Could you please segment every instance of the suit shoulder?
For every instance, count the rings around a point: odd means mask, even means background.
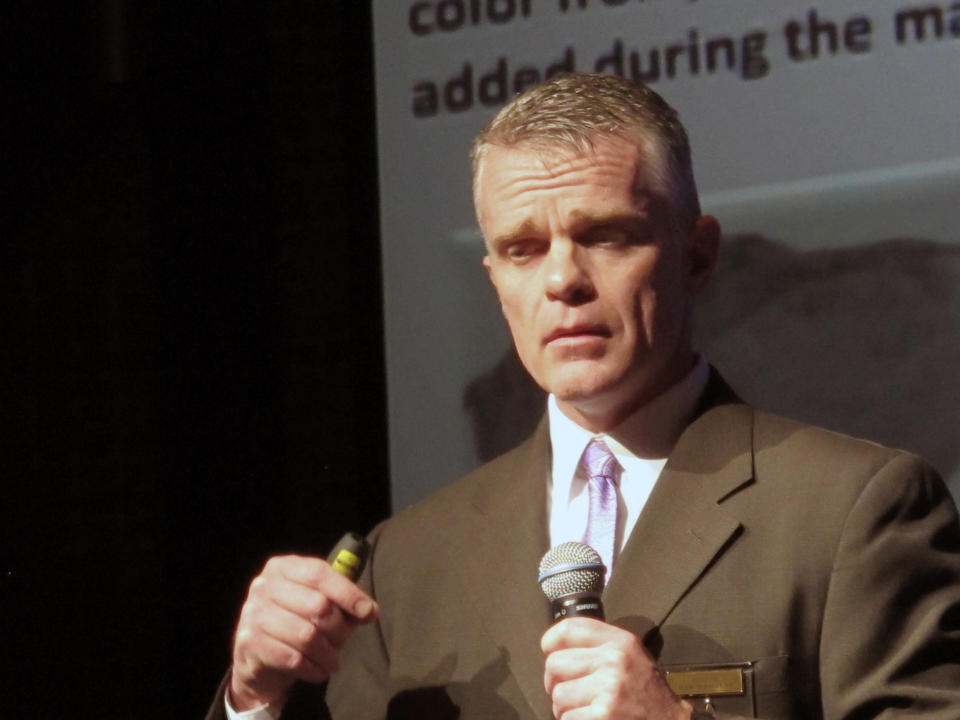
[[[754,410],[754,446],[757,453],[785,454],[806,453],[806,460],[814,460],[820,457],[831,459],[836,456],[842,457],[846,463],[879,467],[890,461],[897,456],[911,454],[903,450],[888,447],[872,441],[759,410]]]
[[[891,482],[899,482],[914,478],[937,477],[937,472],[922,458],[905,450],[888,447],[875,442],[761,411],[754,411],[754,428],[755,472],[758,479],[777,477],[791,483],[803,483],[857,495],[875,478],[896,478]]]
[[[810,578],[817,578],[824,563],[832,563],[846,533],[859,528],[875,528],[902,513],[926,514],[937,508],[948,516],[952,511],[952,500],[937,473],[917,455],[805,423],[756,410],[753,416],[753,466],[751,481],[724,501],[725,507],[744,524],[748,532],[767,539],[764,546],[796,551],[787,564],[808,570]]]

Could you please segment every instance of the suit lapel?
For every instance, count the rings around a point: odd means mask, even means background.
[[[604,596],[608,621],[632,617],[633,629],[642,632],[648,628],[636,627],[638,619],[644,624],[660,625],[687,591],[735,538],[741,523],[723,509],[719,502],[752,479],[752,411],[748,406],[729,402],[735,397],[715,374],[705,393],[696,417],[681,436],[650,496],[618,560]]]
[[[552,718],[551,705],[543,686],[543,659],[540,649],[540,638],[551,622],[549,604],[540,590],[537,581],[538,562],[548,548],[548,534],[545,513],[549,447],[547,424],[545,418],[529,441],[501,460],[490,472],[490,481],[481,485],[473,500],[475,512],[470,532],[464,534],[463,547],[456,548],[454,556],[464,559],[458,566],[469,596],[475,605],[485,628],[498,648],[506,654],[508,663],[526,699],[537,715],[545,720]]]

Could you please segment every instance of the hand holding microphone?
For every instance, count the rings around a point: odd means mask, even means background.
[[[352,582],[361,572],[366,559],[367,543],[358,536],[349,533],[335,547],[328,561],[319,558],[290,555],[271,558],[251,584],[247,598],[242,608],[234,640],[232,669],[229,690],[230,705],[236,710],[241,711],[284,700],[290,687],[296,680],[323,682],[339,669],[339,653],[358,623],[370,622],[377,617],[377,606],[372,599]]]
[[[544,686],[552,701],[554,717],[572,720],[583,718],[651,719],[678,720],[692,717],[693,707],[676,696],[666,684],[654,660],[639,639],[633,633],[605,622],[601,598],[606,570],[597,552],[587,544],[570,542],[553,547],[541,560],[539,571],[541,587],[551,603],[555,623],[541,638],[541,648],[545,656]]]

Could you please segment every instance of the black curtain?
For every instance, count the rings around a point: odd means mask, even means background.
[[[54,8],[23,2],[6,11],[16,40],[6,51],[14,75],[5,104],[13,117],[5,173],[3,394],[5,473],[0,489],[3,655],[10,689],[3,704],[10,717],[159,718],[201,716],[229,660],[230,636],[247,583],[269,555],[280,552],[323,554],[346,529],[365,531],[389,513],[370,11],[367,2],[144,2],[85,0]]]

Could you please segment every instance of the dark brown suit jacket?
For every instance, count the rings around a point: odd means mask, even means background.
[[[741,403],[714,376],[699,413],[681,437],[621,553],[604,596],[607,620],[637,632],[664,668],[738,664],[747,683],[743,694],[713,698],[721,717],[808,718],[922,717],[960,719],[960,529],[952,500],[934,471],[917,457],[759,412]],[[359,629],[343,654],[343,669],[331,682],[326,696],[335,720],[382,718],[551,720],[551,707],[542,682],[543,660],[538,643],[550,620],[549,608],[536,583],[538,560],[548,548],[545,489],[550,441],[544,422],[528,442],[382,524],[373,534],[375,550],[362,581],[381,603],[381,621]],[[294,702],[287,717],[302,712],[303,702]]]

